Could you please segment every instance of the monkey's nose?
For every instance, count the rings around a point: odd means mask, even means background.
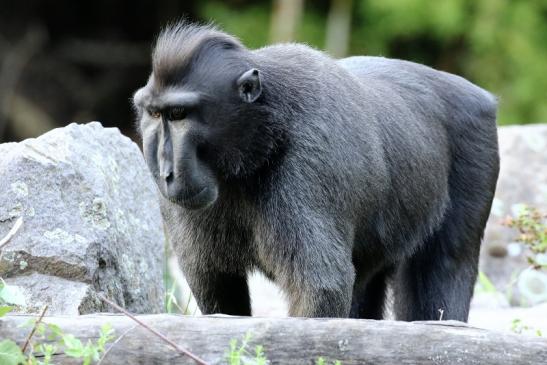
[[[162,160],[164,161],[160,161],[160,178],[164,179],[164,181],[168,184],[173,181],[173,165],[171,161],[167,159]]]
[[[164,179],[167,184],[170,184],[173,180],[173,172],[171,171],[166,171],[161,173],[160,172],[160,177]]]

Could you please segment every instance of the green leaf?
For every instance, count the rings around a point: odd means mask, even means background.
[[[22,292],[18,286],[14,286],[4,285],[0,291],[0,300],[6,303],[21,306],[26,306],[25,298]]]
[[[493,283],[490,280],[483,271],[479,271],[478,280],[484,292],[489,293],[493,293],[497,292],[497,290]]]
[[[18,324],[18,328],[33,328],[36,322],[36,320],[35,318],[31,318],[19,325]]]
[[[57,351],[57,347],[54,345],[45,343],[39,345],[35,348],[35,352],[37,352],[42,353],[43,357],[43,362],[37,362],[41,365],[50,365],[53,354]]]
[[[43,336],[45,334],[46,328],[45,324],[42,322],[40,322],[36,327],[36,334],[40,336]]]
[[[100,333],[100,337],[97,342],[98,348],[99,346],[100,351],[104,351],[104,347],[106,343],[114,339],[115,338],[114,334],[115,332],[111,325],[108,323],[104,323],[106,324],[102,325]]]
[[[68,356],[72,357],[79,358],[83,357],[84,353],[84,348],[80,340],[78,339],[74,336],[70,334],[63,336],[63,342],[66,348],[64,353]]]
[[[19,347],[14,341],[10,340],[4,340],[0,342],[0,364],[5,365],[16,365],[21,364],[25,362],[25,357]]]
[[[12,310],[14,308],[11,306],[0,306],[0,317],[2,317],[4,316]]]
[[[62,330],[58,325],[50,323],[51,324],[47,324],[47,327],[49,331],[48,337],[47,335],[48,340],[54,340],[57,338],[61,338],[65,335],[64,334]]]

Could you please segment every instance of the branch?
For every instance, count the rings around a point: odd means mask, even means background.
[[[14,225],[5,237],[1,240],[0,241],[0,251],[2,250],[4,246],[6,246],[15,235],[22,225],[23,223],[23,218],[19,217],[16,221]]]
[[[101,365],[109,352],[113,349],[116,344],[120,342],[127,334],[135,329],[138,325],[134,325],[134,326],[128,329],[113,342],[109,347],[103,354],[100,359],[97,363],[96,365]]]
[[[48,308],[48,305],[45,305],[38,319],[35,323],[33,328],[29,334],[22,348],[22,351],[24,354],[32,338],[36,331],[38,326],[42,320]]]
[[[266,356],[272,364],[313,364],[322,356],[329,365],[338,360],[345,365],[371,364],[380,365],[396,364],[419,365],[480,364],[485,365],[514,365],[547,364],[547,338],[474,328],[464,323],[452,321],[406,322],[345,319],[273,318],[218,316],[201,316],[197,317],[161,314],[132,316],[140,323],[153,323],[155,328],[168,336],[175,343],[184,343],[186,348],[197,354],[211,364],[225,364],[231,341],[244,339],[246,333],[252,334],[245,350],[252,356],[257,345],[262,345]],[[180,351],[167,351],[161,346],[155,346],[153,336],[146,330],[124,332],[136,325],[131,317],[113,314],[97,314],[91,315],[47,317],[47,322],[55,324],[78,338],[96,341],[100,336],[97,329],[108,322],[118,333],[124,333],[124,339],[113,346],[100,365],[137,364],[195,364],[196,360],[186,356]],[[26,315],[8,315],[0,320],[0,338],[10,338],[21,344],[26,340],[18,326],[33,317]],[[74,359],[64,354],[54,354],[52,362],[59,365],[74,364]]]
[[[103,295],[99,293],[98,296],[99,298],[137,323],[155,335],[175,349],[176,351],[193,359],[197,363],[203,365],[209,365],[209,364],[197,356],[186,350],[182,348],[162,334],[156,330],[146,324],[124,309],[108,299]]]

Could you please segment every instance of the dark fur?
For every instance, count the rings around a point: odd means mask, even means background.
[[[172,244],[202,312],[251,315],[246,277],[249,271],[258,268],[285,290],[293,316],[382,318],[386,284],[393,279],[397,318],[405,320],[437,319],[442,308],[444,319],[466,320],[476,274],[481,237],[489,213],[498,174],[498,155],[495,116],[496,102],[490,94],[462,78],[409,62],[372,57],[353,57],[337,61],[316,50],[297,44],[274,45],[250,52],[231,36],[209,27],[179,24],[161,33],[153,57],[153,71],[147,85],[134,96],[144,140],[145,157],[164,196],[162,209]],[[164,93],[170,90],[196,91],[201,100],[184,122],[168,122],[165,117]],[[252,104],[239,99],[235,79],[251,68],[259,69],[262,93]],[[157,106],[162,113],[162,120],[151,121],[145,110]]]

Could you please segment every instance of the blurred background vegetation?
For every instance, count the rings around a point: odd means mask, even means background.
[[[500,99],[499,124],[547,123],[547,0],[263,0],[191,1],[97,0],[17,1],[0,0],[0,142],[15,141],[41,134],[49,129],[75,121],[99,120],[105,125],[118,127],[126,134],[134,138],[132,113],[129,100],[133,92],[145,83],[150,69],[149,56],[151,45],[161,26],[183,16],[193,20],[214,22],[253,48],[280,41],[304,42],[328,52],[336,57],[361,54],[400,58],[414,61],[463,76],[496,94]]]

